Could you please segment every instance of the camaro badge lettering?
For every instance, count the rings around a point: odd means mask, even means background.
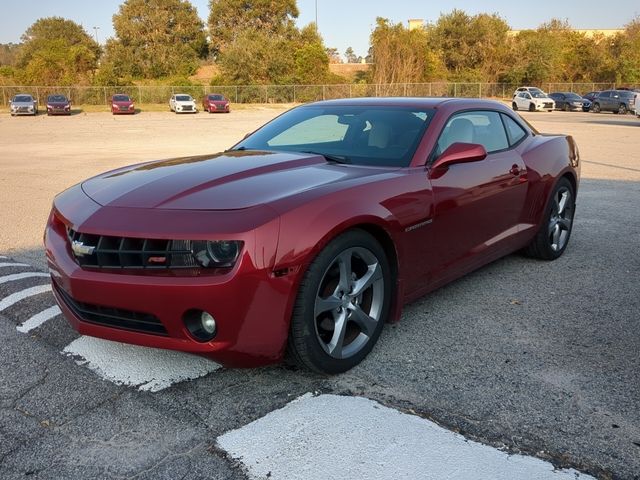
[[[75,255],[81,257],[87,255],[92,255],[94,252],[96,247],[92,246],[84,245],[84,243],[79,241],[73,241],[71,247],[72,250]]]

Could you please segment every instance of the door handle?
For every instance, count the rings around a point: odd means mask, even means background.
[[[509,171],[512,175],[517,176],[520,174],[520,170],[518,166],[515,163]]]

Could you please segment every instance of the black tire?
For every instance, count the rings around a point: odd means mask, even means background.
[[[518,109],[517,103],[516,102],[512,102],[512,109],[515,111],[519,110]]]
[[[575,192],[571,183],[567,178],[563,177],[558,182],[554,188],[550,197],[540,228],[529,245],[525,248],[524,253],[528,256],[535,258],[546,260],[554,260],[560,257],[564,252],[569,242],[572,228],[575,211]],[[559,212],[558,205],[558,201],[566,191],[569,195],[564,206],[564,212]],[[559,231],[557,239],[553,233],[554,229],[551,225],[558,225]]]
[[[529,107],[529,112],[535,112],[536,110],[535,104],[531,103]]]
[[[600,113],[601,111],[601,109],[599,103],[594,103],[591,108],[590,111],[594,113]]]
[[[392,283],[391,272],[386,254],[378,242],[370,234],[358,229],[345,232],[332,240],[317,256],[309,266],[299,288],[292,317],[288,342],[288,358],[298,365],[320,373],[333,374],[345,372],[360,363],[371,350],[377,341],[389,314]],[[370,284],[362,289],[360,296],[345,300],[349,295],[341,286],[342,272],[352,272],[347,276],[354,292],[355,284],[371,271],[375,259],[375,274]],[[356,310],[366,315],[369,332],[365,331],[357,319]],[[317,302],[326,298],[331,300],[332,305],[330,309],[318,311]],[[349,266],[346,271],[339,267],[342,258],[349,258]],[[336,315],[343,318],[342,336],[336,333],[339,320]],[[342,339],[333,347],[337,354],[329,353],[335,337]],[[358,279],[359,272],[366,272]]]
[[[622,115],[626,115],[628,110],[625,104],[620,104],[620,105],[617,112],[618,113]]]
[[[570,107],[568,103],[566,104],[565,104],[563,109],[564,109],[565,112],[569,112],[570,111]]]

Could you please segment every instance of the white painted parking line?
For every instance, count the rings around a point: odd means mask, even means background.
[[[62,313],[59,307],[55,305],[33,316],[23,323],[21,325],[17,326],[17,330],[22,333],[26,333],[38,327],[48,320]]]
[[[469,440],[434,423],[416,416],[405,414],[365,398],[322,395],[315,397],[307,394],[285,406],[239,429],[226,433],[217,439],[218,445],[243,463],[252,479],[291,480],[328,480],[348,478],[374,480],[390,479],[453,480],[559,480],[594,479],[573,470],[554,470],[553,464],[531,457],[515,455]]]
[[[64,349],[63,353],[76,357],[82,357],[76,361],[80,365],[85,365],[103,378],[119,385],[134,386],[143,391],[157,392],[176,383],[201,377],[221,367],[219,365],[205,358],[180,352],[143,347],[104,340],[92,337],[83,336],[75,340]]]
[[[0,276],[0,284],[19,280],[27,278],[38,277],[47,277],[51,276],[47,273],[37,272],[26,272],[22,273],[14,274],[4,276]]]
[[[28,288],[12,294],[6,297],[0,301],[0,312],[3,311],[18,302],[28,297],[43,293],[51,290],[51,284],[45,284]]]
[[[31,265],[26,264],[22,263],[10,262],[3,262],[5,263],[0,263],[0,268],[7,267],[30,267]]]

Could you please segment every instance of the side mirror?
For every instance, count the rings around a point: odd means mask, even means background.
[[[467,163],[480,161],[486,158],[487,153],[483,145],[457,142],[448,147],[435,161],[432,166],[432,170],[443,169],[451,165],[461,163]]]

